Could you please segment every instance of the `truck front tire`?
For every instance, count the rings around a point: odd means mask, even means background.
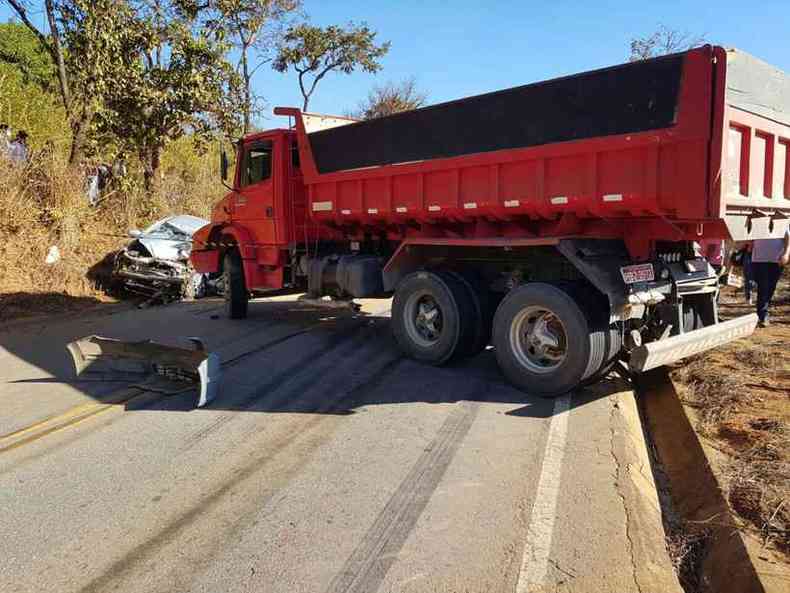
[[[504,299],[496,311],[493,327],[493,342],[498,363],[502,371],[511,383],[527,393],[547,397],[555,397],[569,392],[600,369],[606,358],[608,330],[592,328],[582,308],[568,293],[553,285],[542,283],[531,283],[512,290]]]
[[[233,319],[241,319],[246,318],[248,307],[248,293],[245,282],[242,260],[239,253],[234,249],[226,253],[223,262],[225,311],[228,318]]]
[[[459,347],[472,339],[476,317],[474,306],[466,286],[453,274],[442,272],[420,271],[407,276],[399,285],[393,298],[392,313],[392,329],[394,338],[401,350],[412,359],[434,365],[444,364],[464,349]]]

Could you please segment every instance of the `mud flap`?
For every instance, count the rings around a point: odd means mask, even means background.
[[[737,339],[751,335],[754,331],[757,323],[757,315],[753,313],[669,338],[648,343],[637,348],[632,352],[629,364],[630,370],[634,372],[644,372],[682,359],[716,347]]]
[[[202,407],[214,399],[218,393],[221,370],[219,354],[207,352],[200,338],[188,338],[194,344],[194,349],[183,348],[166,345],[151,341],[130,342],[97,336],[89,336],[67,344],[78,376],[84,373],[97,374],[107,377],[137,379],[154,374],[173,380],[199,383],[198,407]]]

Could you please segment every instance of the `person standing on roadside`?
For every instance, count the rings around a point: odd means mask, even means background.
[[[752,242],[747,242],[744,246],[741,252],[741,263],[743,271],[744,283],[744,297],[750,306],[753,304],[752,288],[753,288],[754,278],[752,267]]]
[[[23,165],[27,163],[29,154],[27,142],[28,135],[24,130],[20,130],[17,134],[15,140],[10,144],[9,151],[9,157],[15,164]]]
[[[757,299],[756,310],[759,320],[760,327],[766,327],[770,324],[769,317],[769,307],[783,270],[790,260],[790,227],[785,231],[784,238],[762,239],[754,240],[752,249],[751,266],[754,279],[757,285]]]
[[[10,156],[10,148],[11,130],[7,123],[0,123],[0,157],[7,158]]]

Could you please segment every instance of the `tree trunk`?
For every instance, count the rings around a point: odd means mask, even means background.
[[[87,140],[88,131],[93,117],[93,112],[91,108],[85,107],[79,117],[72,120],[71,124],[72,132],[72,139],[69,160],[70,165],[78,164],[83,159],[85,145]]]
[[[161,147],[155,146],[143,151],[141,155],[141,160],[143,165],[144,183],[144,189],[149,194],[157,194],[161,187],[160,166]]]
[[[249,72],[248,58],[247,53],[248,49],[248,45],[243,45],[241,58],[242,64],[242,71],[244,83],[243,98],[243,135],[247,135],[250,131],[251,119],[251,93],[250,89],[251,81],[251,76]]]
[[[310,95],[312,91],[308,92],[305,87],[304,80],[305,71],[299,71],[298,81],[301,93],[303,96],[303,104],[302,113],[307,111]],[[314,89],[315,84],[314,82],[313,87]]]

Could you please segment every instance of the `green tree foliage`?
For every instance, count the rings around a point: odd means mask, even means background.
[[[330,72],[335,71],[350,74],[358,68],[366,72],[374,73],[382,69],[379,60],[389,51],[390,43],[375,44],[376,32],[370,30],[366,24],[356,25],[350,22],[346,28],[336,26],[320,27],[304,24],[289,28],[284,37],[273,64],[275,70],[282,73],[292,69],[297,72],[299,85],[303,98],[303,110],[307,111],[309,102],[319,82]]]
[[[301,10],[301,0],[178,0],[185,12],[202,21],[204,27],[210,30],[222,31],[226,40],[236,50],[238,57],[236,68],[241,84],[239,91],[243,124],[242,131],[245,135],[251,130],[252,118],[261,112],[262,97],[256,95],[252,88],[252,78],[261,66],[272,61],[275,48],[279,45],[287,22]]]
[[[233,68],[225,59],[227,48],[221,32],[203,29],[190,14],[182,12],[177,5],[168,5],[158,1],[151,4],[140,4],[135,12],[129,14],[116,37],[121,63],[107,76],[111,84],[102,89],[103,108],[97,115],[97,135],[107,142],[115,140],[121,151],[136,153],[143,165],[146,188],[155,189],[157,185],[162,151],[169,142],[188,134],[199,144],[208,140],[217,127],[229,132],[238,128],[237,110],[231,109],[227,99],[237,82]]]
[[[397,83],[389,82],[381,86],[377,85],[370,91],[366,99],[359,104],[356,111],[351,114],[355,117],[367,120],[416,109],[425,105],[428,96],[419,89],[414,78],[410,78]]]
[[[629,61],[633,62],[687,50],[704,44],[706,40],[704,35],[695,35],[683,31],[671,29],[662,24],[658,27],[656,31],[644,37],[639,37],[631,39]]]
[[[59,94],[71,129],[72,136],[70,162],[75,163],[81,156],[86,132],[92,115],[90,109],[86,109],[84,105],[80,106],[72,94],[72,84],[66,62],[66,51],[64,47],[64,37],[65,33],[62,26],[58,21],[63,19],[61,5],[56,5],[54,0],[44,0],[44,12],[46,16],[49,30],[40,29],[31,21],[28,4],[21,0],[7,0],[15,11],[20,20],[37,39],[41,47],[50,57],[57,76]],[[72,54],[72,63],[75,63],[75,54]]]
[[[109,159],[117,155],[139,157],[146,187],[156,190],[163,154],[168,144],[188,138],[202,150],[220,133],[229,139],[249,130],[256,106],[250,80],[261,64],[269,62],[279,71],[296,70],[306,109],[319,81],[330,72],[379,71],[381,58],[389,49],[389,43],[376,44],[376,33],[364,25],[316,27],[304,24],[283,31],[289,19],[301,9],[301,0],[7,0],[20,22],[5,26],[0,41],[0,81],[4,82],[0,105],[16,128],[29,119],[12,113],[6,89],[15,89],[14,110],[25,104],[24,97],[37,99],[26,103],[36,108],[40,122],[54,123],[70,139],[70,164],[83,163],[87,154]],[[43,14],[43,28],[32,16]],[[424,100],[415,94],[405,98]],[[43,135],[33,140],[43,143]]]
[[[46,141],[50,141],[60,146],[68,146],[69,142],[68,127],[64,111],[53,91],[56,84],[54,70],[48,54],[43,51],[36,36],[23,25],[16,23],[0,24],[0,122],[9,124],[14,130],[25,129],[30,135],[30,144],[37,149]]]
[[[217,129],[234,136],[239,130],[238,78],[226,57],[230,45],[224,42],[225,29],[210,26],[184,7],[179,0],[43,0],[50,31],[38,30],[29,18],[27,5],[18,0],[9,0],[27,31],[29,39],[37,40],[39,62],[20,58],[9,50],[0,55],[0,62],[20,64],[40,79],[47,70],[41,64],[44,56],[48,57],[48,65],[71,129],[71,163],[79,163],[85,154],[112,151],[137,155],[143,165],[146,187],[153,188],[156,182],[162,150],[172,140],[189,134],[197,143],[204,142]]]
[[[35,35],[26,27],[18,23],[9,22],[4,24],[0,24],[0,62],[9,66],[8,71],[17,70],[22,76],[22,82],[35,84],[45,91],[52,91],[55,78],[55,73],[50,56],[41,46]]]

